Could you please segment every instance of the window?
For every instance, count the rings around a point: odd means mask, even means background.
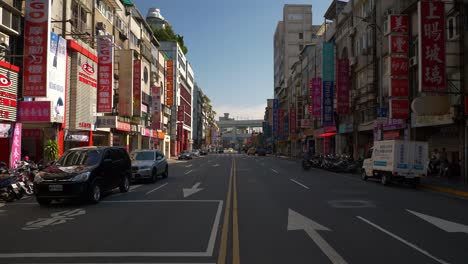
[[[72,1],[71,6],[72,15],[71,17],[73,26],[75,30],[80,31],[86,31],[87,27],[87,16],[88,14],[84,9],[78,2],[74,1]]]
[[[20,32],[20,17],[17,16],[13,14],[9,11],[4,8],[1,8],[2,25],[11,29],[17,32]]]
[[[299,39],[303,39],[303,33],[299,33]]]
[[[299,44],[299,51],[302,51],[304,47],[305,46],[301,44],[300,46]]]
[[[136,35],[132,32],[130,32],[130,41],[134,46],[138,46],[139,44],[139,40]]]
[[[112,24],[113,21],[113,9],[109,6],[103,1],[99,0],[95,0],[95,5],[96,7],[102,15],[108,19]]]

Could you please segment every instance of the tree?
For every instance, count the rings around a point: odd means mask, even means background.
[[[152,27],[153,32],[155,36],[158,41],[174,41],[178,42],[179,46],[185,55],[188,51],[188,48],[185,46],[184,41],[184,37],[181,35],[175,33],[172,28],[167,22],[164,27],[159,29],[155,27]]]

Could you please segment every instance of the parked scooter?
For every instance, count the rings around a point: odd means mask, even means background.
[[[12,175],[11,171],[8,170],[5,162],[0,162],[0,199],[1,199],[8,202],[14,201],[15,199],[19,199],[23,196],[23,192],[21,191],[19,186],[16,183],[17,177],[13,175]]]

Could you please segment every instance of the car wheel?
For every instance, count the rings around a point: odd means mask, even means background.
[[[368,177],[366,174],[365,170],[362,170],[361,177],[361,178],[363,181],[367,181]]]
[[[101,197],[101,190],[99,185],[95,180],[91,185],[90,190],[89,188],[88,198],[89,202],[93,203],[97,203],[100,201]]]
[[[37,196],[36,201],[40,204],[38,205],[45,206],[50,205],[51,201],[52,201],[51,199],[43,198],[38,198]]]
[[[152,170],[151,183],[155,183],[157,180],[157,172],[155,168]]]
[[[129,191],[130,186],[129,177],[125,176],[119,186],[119,189],[121,193],[124,193]]]
[[[384,185],[389,185],[390,181],[390,180],[389,176],[385,173],[381,176],[381,184]]]
[[[168,165],[166,165],[165,170],[163,174],[163,178],[168,178],[169,173],[168,169]]]

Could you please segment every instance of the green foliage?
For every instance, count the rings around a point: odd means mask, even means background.
[[[160,29],[158,29],[154,27],[152,27],[154,35],[158,41],[177,41],[183,52],[185,54],[188,52],[188,48],[185,46],[184,41],[184,37],[180,35],[175,33],[170,25],[166,23],[165,27]]]
[[[59,149],[58,144],[56,141],[52,140],[48,140],[44,149],[45,154],[46,158],[50,161],[55,160],[58,158]]]

